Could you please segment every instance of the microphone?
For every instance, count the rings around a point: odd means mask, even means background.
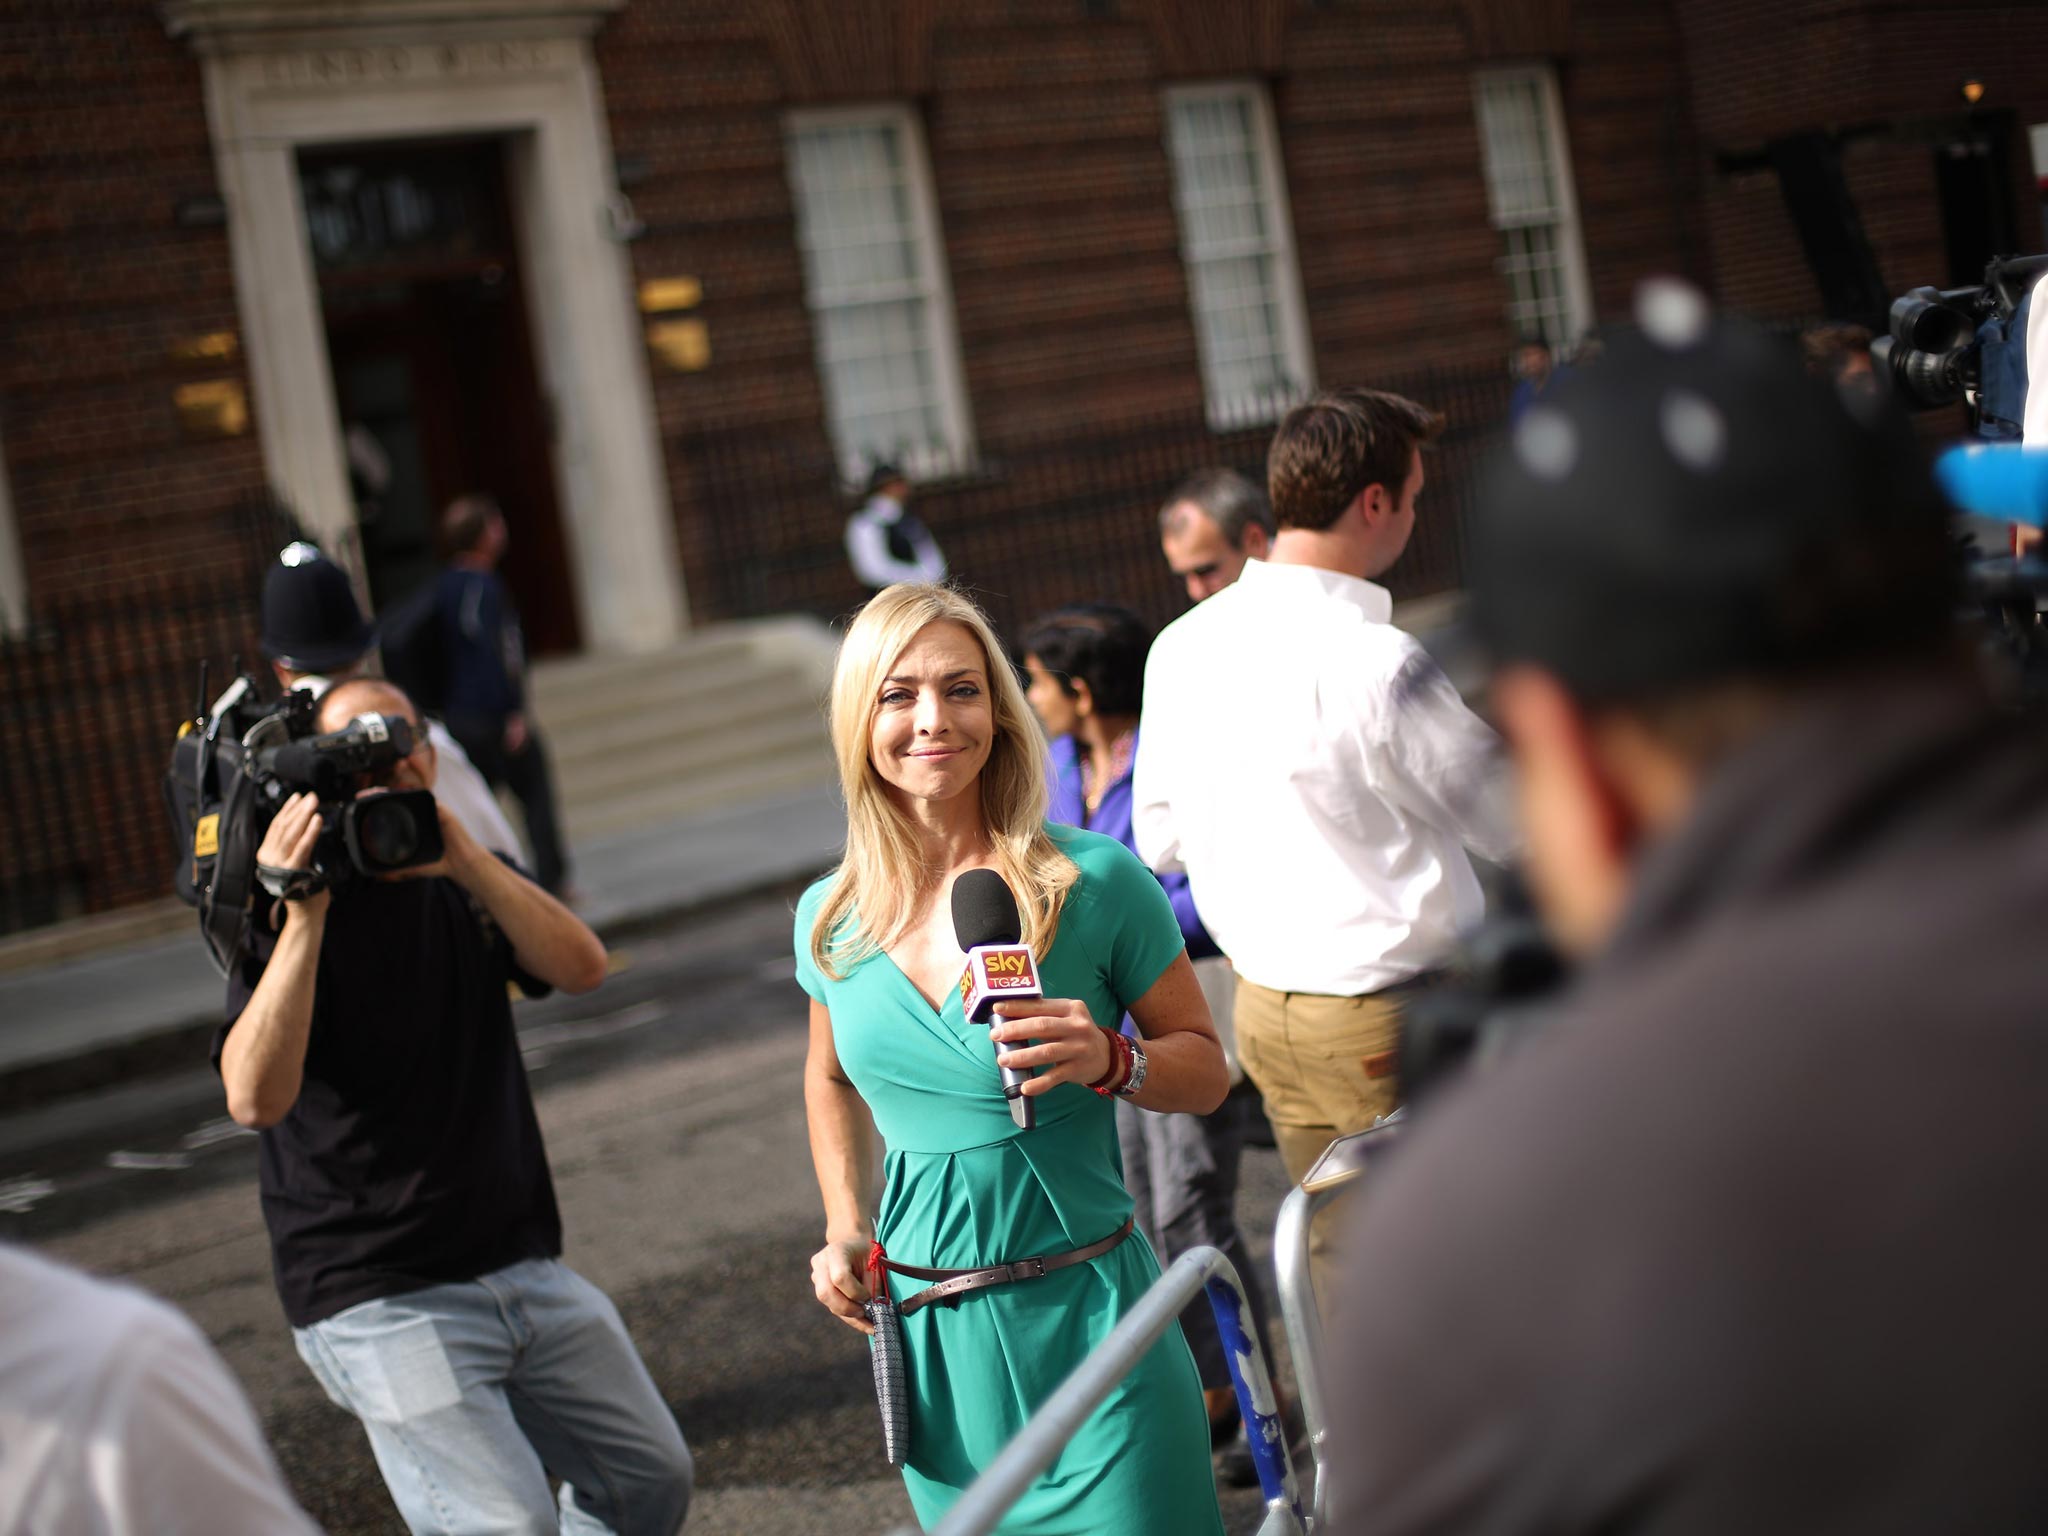
[[[1032,953],[1021,943],[1021,922],[1014,895],[999,873],[986,869],[973,869],[959,876],[952,887],[951,906],[957,944],[967,953],[967,965],[959,984],[964,1015],[970,1022],[987,1023],[997,1000],[1043,997]],[[1000,1067],[1000,1076],[1013,1121],[1021,1130],[1035,1127],[1035,1104],[1020,1090],[1033,1074],[1029,1069]]]

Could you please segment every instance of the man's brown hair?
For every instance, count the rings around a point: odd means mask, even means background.
[[[1417,449],[1436,438],[1444,418],[1410,399],[1383,391],[1349,388],[1320,393],[1290,410],[1275,433],[1268,457],[1269,498],[1278,527],[1321,531],[1331,526],[1349,505],[1372,484],[1381,484],[1398,499]]]

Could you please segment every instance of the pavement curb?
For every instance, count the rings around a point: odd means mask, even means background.
[[[190,1070],[206,1061],[211,1039],[220,1022],[217,1009],[169,1020],[145,1034],[102,1044],[77,1052],[0,1068],[0,1116],[41,1108],[61,1100]],[[791,902],[829,863],[807,871],[770,871],[742,885],[723,890],[693,893],[674,902],[623,912],[593,927],[610,949],[642,935],[722,908],[784,892]],[[196,947],[200,939],[196,931],[188,936]]]

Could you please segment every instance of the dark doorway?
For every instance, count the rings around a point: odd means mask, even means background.
[[[395,144],[300,152],[300,179],[371,592],[381,610],[430,579],[440,563],[434,534],[440,510],[465,491],[489,493],[503,508],[510,538],[502,573],[518,604],[530,651],[539,655],[575,650],[580,638],[555,487],[548,414],[538,386],[510,205],[503,140]]]
[[[2011,165],[2007,153],[2014,123],[2010,113],[1986,112],[1972,116],[1934,146],[1934,164],[1951,287],[1981,283],[1987,263],[1996,257],[2017,254],[2014,230]]]

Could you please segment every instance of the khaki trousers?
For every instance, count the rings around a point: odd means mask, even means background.
[[[1401,991],[1352,997],[1279,992],[1238,977],[1234,1019],[1240,1063],[1261,1091],[1277,1146],[1291,1181],[1298,1185],[1319,1156],[1339,1136],[1366,1129],[1401,1103],[1396,1068],[1401,1015]],[[1334,1208],[1325,1208],[1311,1230],[1311,1274],[1326,1318],[1332,1296],[1329,1249]]]

